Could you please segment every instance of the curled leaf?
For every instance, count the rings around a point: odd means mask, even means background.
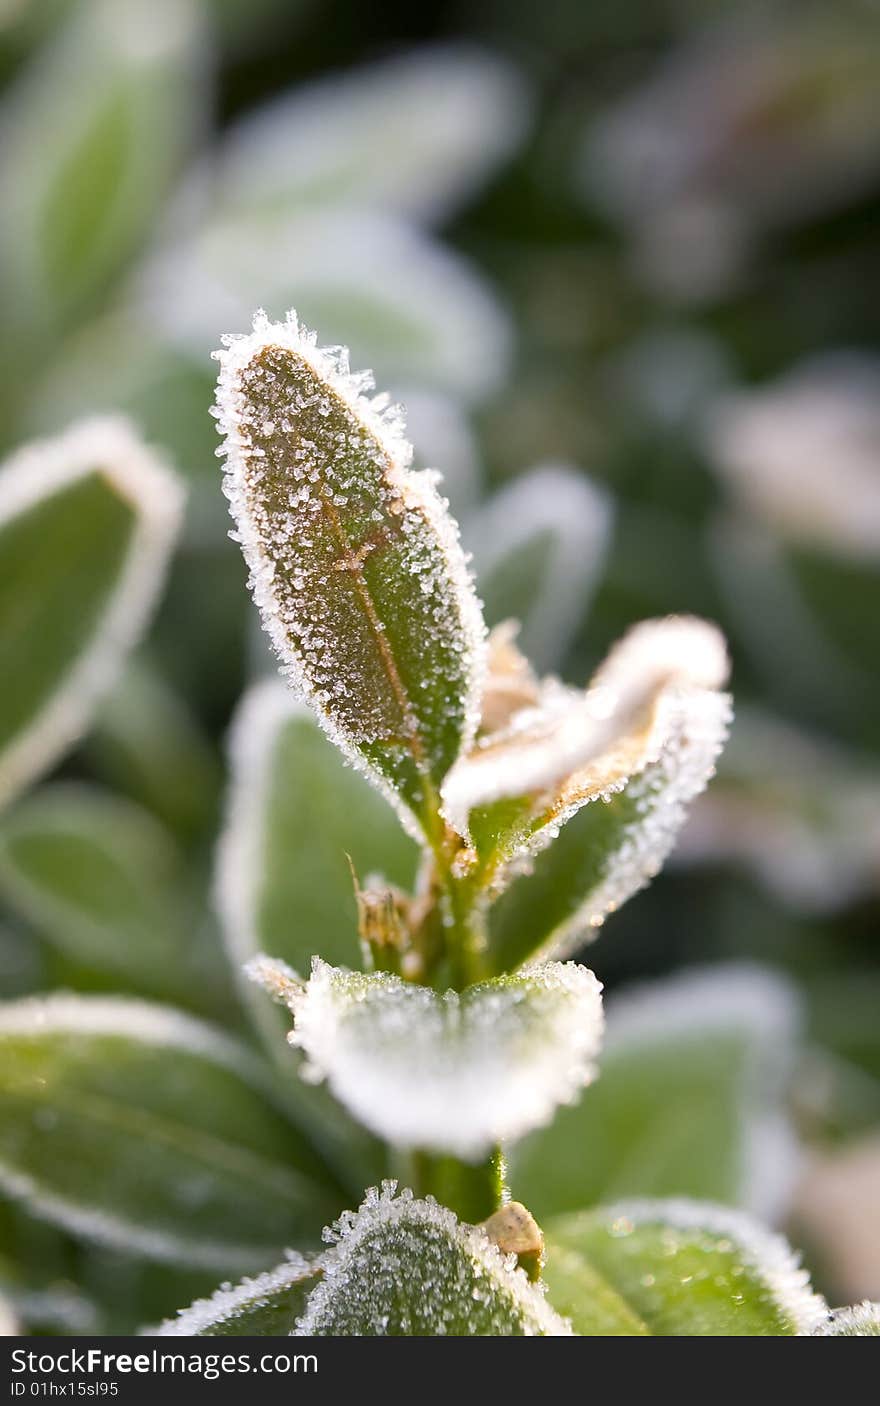
[[[295,1018],[289,1039],[306,1053],[312,1078],[326,1078],[332,1091],[363,1124],[394,1145],[450,1153],[475,1162],[496,1144],[547,1123],[559,1104],[572,1101],[592,1078],[602,1032],[601,986],[591,972],[575,964],[548,964],[442,995],[387,973],[359,974],[314,961],[310,981],[303,986],[266,959],[251,966],[251,974],[288,1004]]]
[[[430,1199],[421,1201],[405,1190],[397,1196],[395,1182],[385,1182],[381,1190],[371,1189],[357,1212],[345,1214],[328,1234],[333,1246],[321,1261],[323,1275],[295,1329],[295,1336],[570,1336],[570,1327],[551,1307],[540,1290],[492,1243],[482,1229],[460,1223],[453,1214]]]
[[[655,875],[674,842],[690,801],[704,788],[726,735],[731,703],[719,689],[728,669],[723,639],[714,627],[700,620],[676,617],[637,625],[610,654],[583,694],[549,679],[539,687],[507,643],[508,657],[499,663],[499,643],[494,637],[485,697],[490,716],[504,716],[503,683],[526,699],[535,690],[538,702],[521,707],[498,731],[480,735],[474,748],[457,763],[443,784],[447,821],[469,837],[477,876],[497,896],[517,873],[530,871],[530,883],[517,886],[494,914],[497,965],[504,969],[537,949],[555,954],[572,950],[582,935]]]
[[[58,438],[25,447],[0,469],[0,675],[6,682],[0,707],[0,804],[50,767],[87,726],[99,700],[112,684],[123,660],[144,629],[161,584],[182,511],[182,495],[177,480],[121,419],[83,421]]]
[[[368,378],[350,375],[344,351],[321,351],[292,315],[284,325],[257,318],[252,335],[228,339],[220,358],[218,405],[227,458],[226,489],[264,623],[291,682],[311,704],[331,739],[399,806],[412,831],[435,826],[439,783],[476,730],[484,629],[454,525],[430,475],[409,470],[410,451],[397,416],[381,398],[367,399]]]

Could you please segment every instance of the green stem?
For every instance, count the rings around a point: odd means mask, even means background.
[[[500,1151],[496,1150],[486,1161],[476,1164],[467,1163],[448,1155],[435,1155],[420,1151],[398,1152],[395,1157],[398,1180],[420,1197],[431,1195],[441,1204],[447,1206],[463,1221],[475,1224],[487,1219],[502,1203],[504,1196],[504,1164]]]

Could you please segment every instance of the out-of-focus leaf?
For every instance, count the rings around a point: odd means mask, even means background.
[[[255,305],[274,309],[295,306],[304,322],[321,329],[323,336],[350,347],[353,364],[370,366],[383,384],[417,383],[471,402],[484,398],[504,380],[511,354],[511,328],[505,312],[483,278],[465,260],[426,233],[388,215],[356,212],[269,223],[247,214],[214,221],[189,240],[163,254],[145,271],[140,315],[162,335],[201,363],[226,328],[247,325]]]
[[[584,1336],[809,1336],[827,1317],[827,1305],[810,1289],[808,1277],[787,1243],[740,1213],[707,1203],[682,1200],[624,1202],[556,1220],[545,1226],[547,1249],[545,1276],[552,1304],[571,1319],[576,1334]]]
[[[836,1310],[829,1315],[829,1321],[814,1331],[815,1336],[880,1336],[880,1303],[866,1301],[855,1306]]]
[[[138,440],[123,421],[85,421],[61,437],[25,448],[0,470],[0,674],[4,681],[0,718],[0,804],[50,767],[87,725],[99,699],[112,684],[124,658],[144,628],[160,586],[180,517],[181,497],[177,480]]]
[[[197,5],[182,0],[84,0],[48,50],[39,53],[0,114],[5,136],[2,177],[6,203],[0,258],[8,313],[52,324],[101,288],[142,242],[191,143],[204,104],[204,38]]]
[[[372,776],[414,829],[436,837],[439,785],[445,773],[475,734],[484,627],[455,529],[430,476],[412,472],[400,422],[381,402],[369,401],[363,393],[368,382],[349,373],[346,356],[320,351],[292,317],[282,326],[257,318],[252,335],[230,339],[221,357],[218,403],[227,456],[226,489],[264,624],[290,678],[315,709],[326,731],[347,756]]]
[[[695,805],[677,852],[683,863],[741,863],[786,904],[809,913],[834,912],[880,886],[880,783],[873,762],[756,709],[738,710],[737,721],[711,790]]]
[[[143,995],[188,1001],[189,988],[195,980],[191,928],[197,916],[185,890],[182,858],[170,836],[153,817],[132,802],[83,784],[64,783],[46,787],[20,802],[0,820],[0,892],[12,908],[71,959],[122,984],[122,988]]]
[[[466,543],[473,550],[478,588],[490,627],[513,617],[521,623],[519,642],[530,662],[542,670],[559,667],[574,634],[584,617],[607,550],[612,510],[608,496],[576,470],[566,466],[548,465],[537,468],[502,489],[467,526]]]
[[[352,870],[363,879],[375,873],[404,888],[413,884],[419,851],[399,825],[393,812],[359,774],[347,767],[319,727],[311,711],[300,704],[280,681],[273,679],[254,687],[244,698],[233,727],[227,825],[219,847],[216,878],[218,903],[231,962],[237,971],[260,951],[281,959],[300,972],[307,972],[315,954],[334,964],[359,965],[358,919]]]
[[[141,659],[131,663],[98,712],[87,750],[95,766],[111,781],[155,813],[167,825],[188,839],[204,833],[215,817],[220,793],[220,768],[217,755],[191,711],[157,671]]]
[[[524,82],[509,63],[488,50],[436,46],[402,54],[376,64],[324,78],[269,103],[234,125],[225,139],[216,175],[216,194],[222,206],[275,213],[309,207],[345,205],[394,211],[424,219],[444,217],[467,200],[521,141],[530,106]]]
[[[291,1333],[320,1275],[319,1261],[292,1254],[280,1265],[254,1278],[247,1278],[234,1287],[222,1287],[208,1299],[198,1300],[154,1330],[156,1335],[181,1336],[286,1336]]]
[[[726,735],[731,702],[719,689],[727,670],[724,641],[712,625],[690,618],[675,617],[639,624],[614,648],[583,694],[548,679],[539,689],[536,704],[527,703],[497,731],[484,734],[448,775],[442,787],[446,819],[473,844],[473,880],[503,896],[492,914],[491,951],[496,970],[507,970],[534,952],[563,956],[657,873],[675,841],[690,802],[706,785]],[[529,875],[503,894],[504,888],[523,871]],[[491,667],[486,692],[490,698],[494,685]]]
[[[169,1009],[128,999],[60,996],[13,1002],[0,1009],[0,1187],[35,1213],[82,1236],[153,1258],[225,1270],[259,1268],[277,1257],[279,1242],[315,1242],[326,1219],[338,1210],[332,1179],[302,1135],[278,1112],[252,1054],[208,1027]]]
[[[363,974],[333,968],[316,958],[309,983],[303,986],[265,957],[251,964],[251,976],[287,1003],[295,1018],[290,1040],[307,1055],[307,1076],[326,1079],[333,1093],[362,1123],[395,1146],[432,1150],[477,1162],[497,1144],[548,1122],[558,1106],[577,1097],[595,1075],[594,1062],[602,1037],[601,987],[591,972],[576,964],[548,964],[444,994],[386,973]]]
[[[750,392],[728,393],[709,405],[706,435],[709,456],[737,500],[780,537],[825,550],[856,562],[880,562],[880,484],[877,473],[877,446],[880,441],[880,361],[839,355],[806,362],[776,384]]]
[[[481,1229],[459,1223],[453,1214],[433,1201],[415,1201],[407,1191],[395,1197],[395,1183],[386,1183],[381,1191],[371,1190],[357,1213],[346,1213],[334,1228],[335,1244],[321,1261],[323,1275],[294,1331],[299,1336],[564,1336],[570,1329],[520,1269],[514,1269]]]
[[[454,517],[460,522],[472,510],[481,494],[482,469],[478,447],[470,419],[458,399],[449,394],[415,387],[403,387],[398,394],[405,413],[408,434],[413,444],[415,468],[439,471],[441,475],[440,490],[449,503]]]
[[[510,1185],[541,1223],[548,1217],[628,1196],[690,1196],[723,1201],[771,1218],[785,1210],[798,1161],[793,1135],[784,1112],[783,1098],[793,1065],[798,1006],[783,979],[763,969],[734,966],[690,973],[609,999],[600,1078],[578,1106],[560,1110],[551,1126],[532,1135],[511,1153]]]

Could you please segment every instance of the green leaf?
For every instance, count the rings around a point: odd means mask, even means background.
[[[345,356],[320,351],[292,317],[283,326],[258,318],[252,335],[229,339],[221,359],[218,404],[227,457],[226,488],[265,625],[289,676],[315,709],[330,737],[428,832],[436,837],[439,783],[475,730],[483,626],[455,529],[429,476],[408,470],[410,452],[394,415],[363,396],[364,380],[350,375]]]
[[[234,1287],[223,1286],[209,1298],[198,1300],[154,1330],[156,1335],[178,1336],[288,1336],[304,1310],[309,1294],[320,1276],[319,1261],[292,1254],[281,1265],[254,1278],[247,1278]]]
[[[197,915],[185,890],[182,858],[173,841],[154,818],[133,803],[83,784],[63,783],[38,790],[0,819],[0,892],[10,905],[73,961],[122,983],[123,988],[142,995],[185,998],[194,979],[191,927]]]
[[[569,1316],[578,1336],[809,1336],[828,1315],[824,1301],[810,1289],[808,1277],[786,1242],[740,1213],[705,1202],[663,1200],[625,1202],[553,1221],[545,1225],[546,1254],[545,1277],[550,1298],[557,1311]]]
[[[559,1104],[574,1099],[595,1074],[593,1062],[602,1037],[601,987],[591,972],[575,964],[551,964],[442,994],[387,973],[358,974],[315,960],[310,981],[304,986],[264,957],[251,964],[250,975],[287,1003],[295,1018],[290,1039],[308,1056],[307,1074],[326,1079],[333,1093],[363,1124],[394,1145],[452,1154],[470,1161],[480,1161],[499,1142],[516,1137],[548,1121]]]
[[[223,144],[217,182],[222,205],[275,212],[340,205],[395,211],[426,220],[447,216],[472,193],[521,140],[529,109],[526,87],[509,64],[486,49],[434,46],[317,80],[256,110],[232,127]]]
[[[409,1191],[395,1197],[395,1183],[385,1183],[381,1191],[371,1190],[357,1213],[343,1215],[333,1232],[336,1242],[321,1262],[324,1277],[313,1292],[293,1335],[306,1336],[567,1336],[569,1326],[551,1310],[541,1292],[530,1283],[522,1270],[509,1268],[506,1259],[480,1228],[460,1224],[451,1212],[430,1201],[415,1201]]]
[[[187,839],[202,835],[215,822],[222,775],[217,755],[194,715],[155,669],[139,659],[133,660],[98,712],[87,750],[96,770],[153,812],[171,828]]]
[[[243,699],[233,727],[230,751],[231,777],[226,826],[217,856],[217,898],[231,961],[237,971],[261,950],[306,973],[315,954],[334,964],[359,965],[358,918],[351,868],[362,878],[375,873],[404,889],[412,886],[420,852],[399,826],[395,815],[363,778],[346,765],[321,731],[311,711],[303,706],[274,678],[252,688]]]
[[[622,1197],[682,1195],[728,1202],[771,1217],[784,1208],[798,1160],[782,1099],[793,1063],[799,1015],[792,991],[780,977],[759,968],[732,966],[688,973],[611,998],[607,1004],[607,1029],[598,1081],[577,1107],[561,1109],[551,1126],[532,1135],[511,1154],[509,1178],[514,1192],[540,1220]]]
[[[559,667],[585,614],[606,552],[611,526],[611,504],[605,492],[572,467],[547,464],[532,470],[501,489],[468,525],[466,539],[473,552],[479,592],[489,627],[513,617],[520,622],[519,644],[533,665],[542,670]]]
[[[202,35],[198,8],[186,0],[88,0],[78,6],[49,49],[42,50],[7,100],[5,153],[1,172],[7,199],[0,262],[5,284],[5,304],[14,317],[51,326],[98,292],[124,265],[144,239],[190,144],[206,97],[202,76]]]
[[[813,1335],[820,1336],[880,1336],[880,1303],[871,1302],[867,1300],[857,1305],[833,1311],[829,1316],[828,1322],[816,1329]]]
[[[180,516],[181,504],[178,483],[120,420],[82,422],[57,439],[26,447],[0,470],[0,674],[7,682],[0,704],[0,805],[49,768],[90,722],[98,701],[112,684],[126,654],[143,631],[162,580]]]
[[[329,1176],[310,1146],[274,1105],[264,1074],[247,1050],[202,1024],[169,1009],[130,999],[62,996],[21,1000],[0,1009],[0,1189],[26,1203],[32,1212],[83,1237],[158,1259],[223,1270],[259,1268],[276,1259],[280,1242],[315,1242],[326,1219],[339,1209]]]

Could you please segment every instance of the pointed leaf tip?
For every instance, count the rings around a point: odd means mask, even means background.
[[[357,1213],[346,1213],[327,1234],[332,1246],[320,1263],[324,1273],[295,1329],[294,1336],[569,1336],[571,1326],[552,1309],[540,1289],[477,1227],[464,1224],[432,1199],[416,1200],[408,1190],[398,1194],[395,1182],[385,1182],[381,1189],[371,1188]]]
[[[313,707],[325,729],[349,759],[368,773],[416,829],[435,824],[439,783],[475,733],[484,648],[484,628],[454,524],[430,474],[413,472],[399,414],[383,397],[367,398],[371,378],[351,375],[344,349],[321,350],[292,313],[282,325],[257,316],[252,334],[228,339],[219,354],[218,414],[226,458],[226,488],[258,606],[288,679]]]

